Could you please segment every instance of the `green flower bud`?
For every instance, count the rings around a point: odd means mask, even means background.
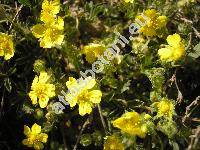
[[[92,143],[92,139],[90,134],[84,134],[81,136],[80,143],[80,144],[84,146],[88,146]]]
[[[35,118],[37,119],[41,119],[42,118],[44,114],[42,109],[39,108],[35,110]]]
[[[45,71],[45,62],[43,60],[37,59],[39,60],[36,60],[33,66],[34,68],[34,72],[39,73],[42,71]]]
[[[96,130],[96,131],[92,133],[92,137],[95,144],[95,146],[97,146],[101,145],[103,137],[102,139],[102,135],[100,131]]]

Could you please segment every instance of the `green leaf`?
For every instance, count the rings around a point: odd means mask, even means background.
[[[200,56],[200,43],[198,44],[194,47],[194,50],[196,51],[189,53],[189,57],[190,56],[196,59],[197,58]]]
[[[19,3],[25,6],[31,7],[31,4],[29,0],[18,0]]]
[[[123,86],[121,90],[121,94],[122,93],[126,91],[129,90],[131,84],[131,80],[128,80],[128,82],[126,82]]]
[[[9,78],[5,78],[4,82],[4,86],[5,86],[7,91],[10,92],[11,92],[12,88],[12,86],[11,82]]]
[[[177,142],[173,141],[170,140],[169,142],[170,144],[173,148],[173,150],[179,150],[179,146]]]

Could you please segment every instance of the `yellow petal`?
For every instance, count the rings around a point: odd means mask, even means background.
[[[4,54],[4,50],[2,49],[0,49],[0,56],[3,56]]]
[[[47,1],[49,0],[44,0],[42,4],[42,8],[43,10],[44,11],[53,15],[55,15],[59,13],[60,9],[60,1],[59,0]]]
[[[37,104],[37,96],[35,92],[34,91],[30,91],[29,94],[29,96],[31,100],[33,105]]]
[[[39,81],[41,83],[45,83],[49,80],[50,76],[47,76],[49,75],[45,72],[40,72]]]
[[[59,30],[63,30],[64,28],[64,20],[60,17],[58,17],[56,21],[56,28]]]
[[[79,104],[79,113],[82,117],[83,116],[88,113],[89,115],[91,113],[92,109],[91,104],[86,102],[83,102]]]
[[[181,38],[179,34],[172,34],[174,35],[170,35],[167,37],[167,41],[169,45],[175,47],[179,45],[181,40]]]
[[[41,22],[42,21],[46,24],[54,24],[55,19],[55,15],[52,14],[44,11],[42,11],[40,17]]]
[[[172,61],[173,53],[173,52],[171,48],[162,48],[158,50],[158,55],[159,55],[161,60],[164,61]]]
[[[156,17],[158,15],[155,9],[149,9],[145,11],[145,15],[150,18],[152,19]]]
[[[44,133],[41,133],[39,136],[39,141],[42,141],[40,142],[46,143],[48,138],[48,135]]]
[[[47,96],[45,97],[44,97],[40,99],[39,100],[39,104],[41,108],[45,108],[47,106],[49,99],[49,97]]]
[[[5,54],[4,58],[6,59],[4,60],[8,60],[15,55],[14,54],[14,53],[10,54]]]
[[[55,40],[54,41],[55,45],[61,45],[62,44],[64,39],[64,35],[60,34],[59,34],[55,36]]]
[[[24,133],[27,137],[31,132],[31,131],[29,127],[25,125],[24,126]]]
[[[65,98],[68,103],[69,103],[70,107],[74,107],[77,103],[78,99],[77,101],[77,96],[75,96],[71,94],[67,94],[67,96]]]
[[[91,102],[96,103],[100,103],[102,95],[102,92],[99,90],[93,90],[89,92],[89,98]]]
[[[87,89],[91,89],[95,86],[96,82],[96,80],[91,77],[88,77],[84,80],[86,81],[86,85],[85,88]]]
[[[39,126],[39,125],[35,123],[32,127],[31,129],[31,133],[34,134],[39,134],[41,131],[41,126]]]
[[[35,88],[34,87],[34,85],[35,87],[38,82],[38,76],[35,76],[35,77],[32,83],[31,89]]]
[[[51,84],[46,84],[47,90],[48,91],[47,94],[50,98],[51,97],[55,96],[55,85]]]
[[[43,144],[40,142],[34,142],[34,147],[36,150],[40,150],[44,148]]]
[[[66,85],[68,89],[72,88],[73,86],[77,86],[78,84],[77,85],[77,80],[75,78],[71,77],[69,77],[69,81],[66,82]]]
[[[161,27],[165,26],[167,22],[167,17],[165,16],[160,16],[157,18],[158,24],[158,26]]]
[[[45,26],[42,25],[42,24],[38,24],[34,26],[33,25],[32,29],[31,29],[33,34],[36,38],[40,38],[44,36],[46,30]]]
[[[40,45],[40,47],[46,48],[50,48],[54,46],[53,42],[51,38],[51,31],[52,33],[51,29],[47,29],[47,30],[44,36],[41,40]]]
[[[139,122],[140,120],[140,115],[136,112],[128,112],[124,114],[119,118],[117,119],[112,122],[114,127],[120,128],[120,129],[125,127],[126,124],[128,127],[128,122],[132,121],[131,122],[134,127],[134,124]]]
[[[133,1],[135,0],[123,0],[127,3],[130,2],[131,3],[135,2]]]
[[[30,143],[29,143],[28,139],[24,139],[22,142],[22,144],[27,146],[31,147]]]

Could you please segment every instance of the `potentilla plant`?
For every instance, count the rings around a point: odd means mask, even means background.
[[[199,40],[200,36],[200,16],[199,1],[191,0],[170,1],[160,0],[151,1],[133,0],[92,1],[82,0],[71,1],[49,0],[21,0],[17,1],[3,0],[0,3],[0,91],[1,95],[0,118],[1,122],[0,139],[0,149],[60,149],[71,150],[94,149],[112,150],[145,149],[184,149],[193,150],[200,149],[199,122],[200,118],[199,107],[200,68],[199,64],[200,48]]]

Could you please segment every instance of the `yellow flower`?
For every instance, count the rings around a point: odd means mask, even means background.
[[[104,143],[104,149],[102,150],[124,150],[125,149],[124,146],[118,137],[114,135],[110,136],[107,136]]]
[[[22,141],[23,145],[25,145],[29,147],[34,147],[34,149],[39,150],[44,148],[43,143],[46,143],[48,138],[48,135],[44,133],[41,132],[41,126],[40,126],[35,123],[31,128],[31,130],[28,126],[24,125],[24,134],[26,135],[27,139],[25,139]]]
[[[135,1],[133,0],[123,0],[127,3],[130,3],[128,2],[132,3]]]
[[[90,44],[86,46],[84,46],[83,51],[83,52],[86,56],[86,60],[90,63],[92,63],[96,60],[98,56],[103,54],[106,49],[106,47],[102,45],[98,44],[90,43],[92,44]]]
[[[0,31],[0,56],[4,56],[5,60],[7,60],[14,56],[14,48],[13,44],[12,37],[4,33],[1,33]]]
[[[42,4],[42,10],[40,18],[40,20],[46,23],[52,22],[58,13],[59,13],[60,9],[60,0],[44,0]]]
[[[159,35],[159,30],[165,27],[167,22],[167,17],[165,16],[160,16],[160,13],[156,12],[156,10],[154,9],[149,9],[145,11],[144,14],[147,18],[145,19],[142,15],[136,16],[136,19],[138,19],[145,24],[143,25],[142,26],[139,30],[139,32],[146,36],[150,36],[150,37],[154,36]]]
[[[170,120],[171,120],[175,112],[174,111],[174,106],[173,102],[165,98],[164,98],[159,102],[154,102],[153,104],[157,109],[157,117],[164,117]]]
[[[63,33],[64,27],[64,22],[62,18],[61,17],[57,17],[59,18],[54,19],[54,21],[50,23],[44,24],[38,24],[32,27],[32,32],[35,37],[40,39],[40,46],[44,48],[48,48],[55,47],[57,45],[61,45],[63,41],[64,37]]]
[[[168,61],[168,62],[172,61],[176,61],[178,60],[185,55],[185,47],[183,42],[179,34],[172,34],[174,35],[169,35],[167,38],[167,43],[170,44],[165,46],[167,47],[163,48],[162,48],[158,50],[158,55],[159,55],[161,60],[164,61]]]
[[[39,99],[39,104],[41,108],[45,108],[47,106],[49,99],[50,98],[54,96],[55,96],[55,86],[52,84],[48,83],[48,81],[50,77],[46,72],[41,72],[39,77],[37,76],[35,76],[35,77],[32,84],[31,89],[30,93],[29,91],[29,96],[32,102],[32,104],[37,104],[37,100]]]
[[[132,135],[136,135],[140,137],[140,138],[144,138],[146,135],[147,131],[147,127],[144,121],[143,115],[141,115],[136,112],[128,112],[124,114],[119,118],[113,121],[113,126],[118,128],[122,130],[121,131]],[[150,117],[148,116],[146,116],[145,119],[150,119]]]
[[[40,39],[40,47],[47,48],[51,48],[62,44],[64,37],[63,33],[64,27],[64,21],[61,17],[57,16],[59,17],[55,16],[59,13],[60,9],[60,1],[58,0],[44,0],[42,4],[42,10],[40,18],[40,20],[44,22],[40,24],[38,24],[32,27],[32,32],[35,37]]]
[[[95,79],[93,79],[90,77],[87,78],[83,80],[84,79],[79,80],[79,82],[77,82],[77,80],[70,76],[69,81],[66,82],[66,86],[67,86],[70,92],[66,95],[65,99],[67,100],[70,105],[70,107],[74,107],[77,103],[79,106],[79,114],[82,116],[86,114],[90,114],[92,110],[92,107],[96,104],[100,103],[102,95],[102,92],[99,90],[92,90],[96,83]]]

